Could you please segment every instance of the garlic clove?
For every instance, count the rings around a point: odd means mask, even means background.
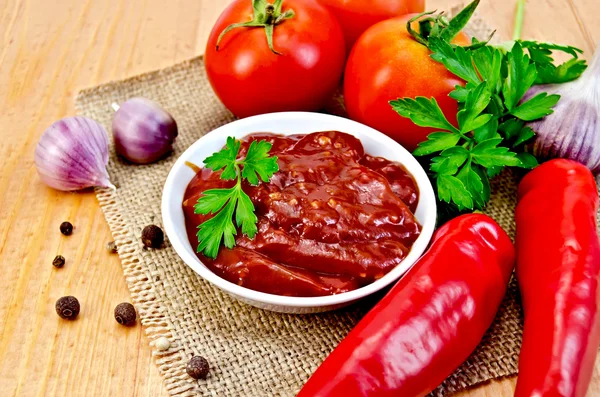
[[[108,163],[108,136],[105,129],[94,120],[80,116],[63,118],[54,123],[42,134],[35,151],[35,165],[42,181],[49,186],[58,190],[69,191],[81,189],[94,186],[115,188],[110,182],[106,167]]]
[[[178,134],[177,124],[170,114],[153,101],[140,97],[134,97],[119,105],[113,106],[116,110],[112,125],[113,134],[117,153],[134,163],[141,164],[148,164],[159,160],[172,150],[172,145]]]

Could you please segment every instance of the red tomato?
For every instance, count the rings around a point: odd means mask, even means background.
[[[345,47],[342,29],[330,12],[314,0],[284,0],[282,11],[293,9],[295,16],[276,25],[273,34],[273,48],[282,54],[278,56],[269,49],[264,27],[236,28],[224,35],[217,51],[216,46],[219,34],[230,24],[249,21],[253,13],[251,0],[235,0],[220,16],[209,37],[205,55],[205,62],[208,78],[217,95],[229,110],[240,118],[264,113],[295,110],[312,111],[320,110],[336,90],[341,80],[345,58]]]
[[[319,0],[319,2],[328,7],[341,24],[345,37],[347,49],[350,50],[361,34],[371,26],[381,21],[402,15],[413,13],[420,13],[424,11],[424,0]]]
[[[372,26],[360,37],[349,56],[344,79],[344,92],[346,107],[350,118],[368,125],[390,136],[412,152],[434,129],[419,127],[413,124],[411,120],[398,115],[390,106],[389,101],[404,97],[424,96],[429,98],[434,97],[450,122],[456,124],[457,103],[448,95],[462,80],[452,74],[441,64],[436,62],[430,58],[430,50],[412,38],[406,29],[406,23],[414,15],[409,15],[384,21]],[[463,45],[469,44],[469,38],[461,32],[453,42]]]

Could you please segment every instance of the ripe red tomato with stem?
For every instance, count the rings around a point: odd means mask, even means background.
[[[465,83],[447,70],[445,66],[430,58],[431,51],[424,45],[416,41],[407,30],[407,22],[416,15],[408,15],[381,22],[371,27],[359,38],[349,57],[345,71],[344,84],[344,93],[346,108],[350,118],[368,125],[390,136],[412,152],[419,143],[426,140],[428,133],[435,132],[433,129],[416,126],[412,121],[397,114],[388,103],[399,98],[421,96],[429,98],[435,98],[448,120],[456,126],[457,102],[447,95],[458,85]],[[459,45],[470,45],[469,39],[464,33],[458,33],[453,42]],[[411,25],[417,32],[420,28],[417,22]]]
[[[208,77],[215,92],[228,109],[240,118],[264,113],[295,110],[312,111],[320,110],[332,96],[340,83],[345,61],[345,46],[342,29],[332,14],[315,0],[275,0],[272,4],[265,0],[236,0],[221,14],[210,35],[205,54],[205,64]]]
[[[403,15],[414,13],[420,13],[424,11],[425,0],[318,0],[332,12],[341,24],[344,34],[348,51],[350,51],[353,45],[362,33],[371,26],[381,21]]]

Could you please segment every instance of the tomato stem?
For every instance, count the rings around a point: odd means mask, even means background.
[[[277,0],[272,4],[268,3],[267,0],[253,0],[252,4],[253,10],[252,20],[245,22],[235,23],[228,26],[221,32],[217,40],[216,51],[219,51],[220,42],[225,35],[232,30],[238,28],[252,28],[257,27],[264,28],[267,41],[270,50],[277,55],[282,55],[274,49],[273,42],[273,34],[275,26],[295,16],[295,13],[291,8],[282,13],[283,0]]]
[[[266,15],[265,24],[270,25],[268,24],[272,24],[273,20],[273,15],[275,11],[275,7],[271,4],[270,4],[265,7]]]
[[[424,18],[422,17],[429,16],[434,14],[438,11],[437,10],[425,12],[418,14],[412,18],[407,22],[406,28],[409,33],[415,40],[424,45],[428,47],[428,38],[431,32],[431,22],[435,20],[430,17]],[[417,22],[415,21],[419,21],[419,32],[415,31],[412,27],[412,23]],[[429,25],[428,27],[424,27],[425,25]]]
[[[407,23],[406,28],[416,41],[428,47],[430,38],[439,38],[449,43],[456,37],[469,21],[481,0],[474,0],[462,10],[453,18],[450,20],[442,13],[436,14],[436,11],[423,12],[410,19]],[[419,26],[418,33],[412,26],[413,22],[418,22]],[[473,46],[480,46],[485,44],[478,43],[474,43]]]

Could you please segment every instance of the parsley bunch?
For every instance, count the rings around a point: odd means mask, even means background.
[[[244,159],[238,159],[241,142],[232,137],[228,137],[224,148],[205,159],[204,164],[213,171],[223,170],[220,177],[225,180],[238,179],[233,187],[220,189],[211,189],[204,192],[194,207],[195,214],[216,214],[215,216],[199,225],[197,235],[199,244],[196,252],[202,252],[210,258],[216,258],[222,241],[226,247],[231,249],[235,246],[236,224],[249,238],[254,238],[257,232],[257,218],[255,214],[255,208],[250,198],[242,189],[242,180],[246,179],[251,185],[258,185],[259,179],[266,183],[279,169],[276,156],[269,157],[268,153],[273,146],[266,141],[252,141]],[[235,216],[235,225],[232,221]]]
[[[483,209],[490,197],[489,179],[498,174],[506,167],[533,168],[538,164],[536,158],[525,151],[525,146],[536,134],[526,123],[551,114],[560,97],[542,92],[524,101],[525,94],[535,84],[560,83],[576,79],[586,68],[585,61],[577,58],[581,50],[573,47],[519,40],[497,46],[474,39],[469,47],[454,46],[451,41],[466,24],[480,1],[476,0],[450,21],[445,20],[443,14],[423,13],[409,21],[407,28],[416,39],[432,51],[431,57],[442,64],[452,73],[465,81],[464,85],[456,87],[449,95],[458,102],[457,127],[449,122],[434,98],[404,98],[389,102],[394,110],[402,116],[409,118],[417,125],[437,129],[413,153],[417,156],[429,156],[431,176],[436,184],[439,201],[448,203],[459,211]],[[562,51],[572,55],[570,60],[558,66],[553,65],[552,50]],[[419,33],[413,30],[410,23],[419,20]]]

